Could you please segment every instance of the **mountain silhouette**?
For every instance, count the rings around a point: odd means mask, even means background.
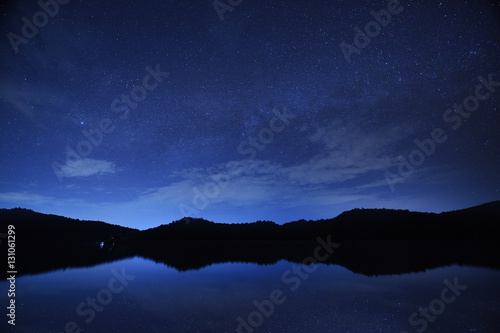
[[[216,223],[199,218],[186,218],[143,231],[97,221],[83,221],[55,215],[48,215],[21,208],[9,209],[0,209],[0,230],[7,230],[7,225],[14,225],[16,234],[16,260],[20,263],[19,274],[35,274],[70,267],[87,267],[123,258],[141,256],[180,270],[198,269],[215,263],[232,262],[251,262],[261,264],[272,264],[282,260],[299,263],[312,254],[317,246],[319,238],[337,242],[341,246],[324,263],[341,265],[355,272],[367,275],[396,274],[422,271],[426,269],[456,264],[488,267],[500,270],[500,265],[497,259],[500,251],[500,200],[475,207],[437,214],[385,209],[354,209],[343,213],[334,218],[314,221],[299,220],[281,225],[269,221],[235,224]]]
[[[500,240],[500,200],[471,208],[437,214],[431,213],[411,212],[407,210],[377,209],[355,209],[344,212],[335,218],[312,221],[300,220],[279,225],[270,221],[259,221],[252,223],[230,224],[216,223],[202,219],[186,218],[164,225],[142,231],[134,234],[131,238],[143,240],[293,240],[313,240],[320,236],[325,236],[329,235],[336,240],[478,240]]]
[[[120,240],[126,239],[132,234],[139,231],[139,230],[106,223],[99,221],[90,221],[74,219],[61,216],[39,213],[29,209],[18,208],[12,209],[0,209],[0,221],[1,230],[7,230],[7,225],[14,225],[16,238],[19,245],[28,242],[43,242],[47,241],[68,242],[78,242]]]

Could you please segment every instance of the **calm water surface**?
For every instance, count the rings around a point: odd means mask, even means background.
[[[293,270],[300,265],[284,261],[268,266],[240,263],[217,264],[198,270],[182,272],[153,261],[137,257],[88,268],[69,269],[33,276],[19,277],[16,282],[16,326],[7,325],[5,313],[1,324],[2,332],[117,332],[377,332],[471,332],[499,332],[500,292],[500,272],[488,269],[455,266],[430,270],[424,273],[371,277],[353,273],[338,265],[322,265],[307,267],[310,272]],[[441,300],[442,290],[447,287],[443,280],[448,279],[452,285],[456,277],[459,285],[468,287],[464,290],[443,292],[448,304]],[[409,325],[409,317],[421,307],[429,307],[431,302],[436,315],[429,311],[428,318],[418,313],[414,316],[414,325]],[[2,304],[6,304],[7,282],[1,282]]]

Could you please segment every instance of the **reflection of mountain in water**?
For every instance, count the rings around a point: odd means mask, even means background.
[[[97,222],[73,220],[58,216],[41,214],[22,209],[0,210],[1,228],[6,231],[8,223],[16,226],[16,260],[18,264],[18,275],[39,273],[69,267],[83,267],[135,256],[141,256],[180,270],[197,269],[214,263],[233,262],[251,262],[261,264],[273,264],[282,259],[298,263],[309,257],[313,257],[318,244],[317,237],[334,241],[341,244],[324,262],[328,264],[339,264],[355,272],[370,275],[406,273],[455,264],[490,267],[500,269],[497,257],[500,252],[499,238],[500,201],[463,210],[439,214],[417,213],[399,210],[387,210],[359,209],[346,212],[333,219],[316,221],[298,221],[282,225],[269,222],[260,222],[248,224],[220,224],[198,219],[186,219],[143,231]]]
[[[215,263],[234,262],[242,262],[262,264],[273,264],[281,260],[300,263],[309,257],[314,257],[314,251],[319,244],[315,242],[297,241],[253,241],[231,242],[226,241],[158,242],[135,241],[131,242],[107,243],[101,249],[98,243],[88,244],[41,244],[34,248],[24,248],[18,253],[19,275],[34,274],[66,268],[77,267],[88,267],[103,263],[130,257],[139,256],[150,259],[181,271],[201,268]],[[415,241],[409,242],[387,241],[345,241],[323,262],[327,264],[339,264],[354,272],[369,275],[399,274],[422,271],[427,269],[452,265],[480,266],[500,269],[498,258],[500,251],[500,243],[489,241],[485,242],[473,241]],[[327,251],[321,250],[321,256],[325,255]]]

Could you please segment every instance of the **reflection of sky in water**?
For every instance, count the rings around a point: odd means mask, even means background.
[[[16,280],[17,323],[14,332],[64,332],[65,322],[75,321],[84,332],[236,332],[238,315],[245,318],[256,309],[252,302],[268,299],[273,288],[282,290],[287,300],[281,305],[276,305],[274,313],[254,332],[402,332],[416,332],[420,326],[409,327],[408,317],[421,306],[428,306],[429,302],[438,297],[445,286],[442,280],[458,277],[459,283],[469,286],[456,301],[446,306],[445,310],[425,332],[495,332],[494,325],[500,306],[500,272],[486,269],[454,267],[437,269],[422,273],[397,276],[368,277],[352,273],[343,267],[321,265],[305,279],[295,291],[289,290],[293,283],[282,282],[282,275],[294,265],[284,260],[273,266],[259,266],[255,264],[216,264],[200,270],[181,272],[149,260],[134,258],[101,265],[86,269],[71,269],[34,276],[21,277]],[[76,307],[88,297],[95,297],[100,290],[107,287],[112,276],[111,269],[121,272],[124,267],[127,274],[136,276],[121,293],[113,294],[113,300],[87,324],[76,312]],[[2,332],[13,329],[2,320]],[[6,282],[0,282],[0,290],[8,290]],[[2,304],[6,304],[6,297],[2,296]]]

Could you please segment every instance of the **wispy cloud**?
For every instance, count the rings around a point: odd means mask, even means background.
[[[49,203],[57,202],[56,198],[32,193],[20,192],[0,192],[0,202],[7,203],[15,204],[19,206],[30,205],[48,204]]]
[[[172,174],[173,182],[166,186],[149,190],[141,196],[140,200],[144,202],[168,202],[174,204],[194,205],[200,197],[205,197],[210,205],[222,204],[237,207],[249,207],[263,204],[276,205],[276,207],[288,207],[292,205],[329,205],[366,199],[373,200],[376,196],[371,189],[375,187],[385,186],[385,181],[374,183],[372,178],[370,184],[363,184],[363,177],[386,169],[394,165],[394,157],[387,153],[389,146],[399,142],[408,135],[408,129],[404,125],[384,128],[369,133],[363,132],[361,128],[341,123],[315,128],[309,139],[312,144],[317,144],[321,149],[317,155],[302,163],[290,165],[261,160],[247,160],[233,161],[206,169],[194,168],[178,171]],[[353,187],[352,181],[358,182]]]
[[[170,184],[141,190],[138,196],[125,202],[71,202],[71,198],[59,200],[60,204],[72,204],[83,211],[93,211],[98,218],[102,217],[114,223],[123,223],[115,217],[127,214],[127,218],[149,216],[162,216],[155,221],[151,220],[151,224],[163,223],[183,216],[178,206],[182,204],[192,207],[199,217],[209,216],[220,209],[237,211],[266,206],[278,210],[295,210],[301,207],[307,208],[305,215],[318,210],[329,211],[335,206],[340,207],[359,206],[360,202],[367,203],[380,201],[380,191],[376,191],[376,187],[386,186],[384,180],[374,181],[372,175],[393,165],[393,155],[387,153],[389,146],[399,142],[406,137],[408,132],[404,127],[386,128],[367,133],[352,125],[348,126],[339,123],[321,128],[317,127],[309,137],[310,144],[320,148],[317,154],[304,162],[293,164],[284,164],[266,160],[245,159],[221,164],[207,168],[192,168],[176,171],[170,175]],[[86,177],[98,174],[112,174],[118,171],[117,166],[112,162],[104,160],[83,159],[79,161],[66,161],[59,171],[61,177]],[[30,199],[39,205],[51,205],[54,198],[20,193],[2,193],[0,197],[0,202],[8,202],[31,206]]]
[[[322,152],[301,164],[289,167],[286,171],[289,175],[290,181],[302,184],[328,184],[339,183],[358,178],[370,172],[383,170],[394,165],[394,158],[388,154],[389,148],[407,136],[409,132],[407,126],[403,125],[388,127],[369,132],[363,131],[359,126],[337,122],[316,129],[308,138],[311,143],[321,146]]]
[[[27,191],[25,192],[0,192],[0,205],[7,207],[15,207],[34,208],[54,206],[61,207],[72,207],[76,206],[83,207],[87,207],[90,205],[83,200],[69,197],[62,199],[50,195],[46,195],[35,193],[31,191]]]
[[[4,81],[0,81],[0,95],[6,104],[13,108],[14,112],[21,114],[30,121],[36,123],[41,126],[47,126],[49,117],[53,122],[54,111],[61,102],[65,100],[64,94],[54,89],[47,91],[47,89],[43,90],[39,87],[35,88],[27,88],[20,83],[16,85],[17,84],[8,83]]]
[[[103,160],[87,159],[89,158],[75,161],[71,160],[66,160],[66,163],[57,169],[57,175],[60,177],[86,177],[98,174],[109,173],[114,174],[117,170],[115,163]]]

